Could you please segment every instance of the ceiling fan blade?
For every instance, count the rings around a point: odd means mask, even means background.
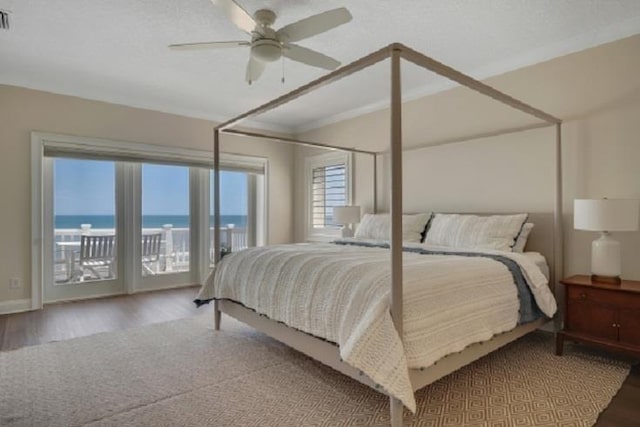
[[[195,50],[210,49],[231,48],[236,47],[249,46],[251,42],[243,41],[226,41],[222,42],[203,42],[191,43],[175,44],[169,45],[169,48],[175,50]]]
[[[348,22],[353,18],[348,10],[344,7],[327,11],[301,20],[283,27],[277,31],[278,37],[285,41],[296,42],[324,32]]]
[[[316,51],[293,44],[287,44],[283,50],[283,55],[286,57],[295,61],[301,62],[311,66],[322,68],[329,70],[333,70],[339,66],[340,62],[330,57]]]
[[[257,81],[262,74],[267,64],[263,62],[250,57],[249,61],[247,65],[245,80],[250,84],[253,82]]]
[[[257,24],[253,17],[240,6],[232,0],[211,0],[215,5],[221,8],[229,20],[242,30],[250,34],[253,32],[257,25]]]

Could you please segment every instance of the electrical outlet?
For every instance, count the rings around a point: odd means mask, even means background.
[[[12,289],[21,289],[22,287],[22,279],[19,277],[14,277],[9,280],[9,288]]]

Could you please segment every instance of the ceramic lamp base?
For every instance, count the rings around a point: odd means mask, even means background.
[[[342,238],[350,238],[354,236],[354,232],[350,225],[344,225],[341,229],[341,234]]]
[[[600,238],[593,241],[592,246],[591,271],[593,276],[604,278],[619,278],[621,275],[621,254],[620,243],[611,237],[608,232],[602,232]]]

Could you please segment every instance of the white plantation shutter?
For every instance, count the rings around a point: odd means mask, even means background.
[[[334,239],[339,236],[340,225],[335,224],[333,217],[333,207],[349,205],[351,201],[351,154],[344,152],[331,152],[320,155],[310,156],[305,159],[306,179],[305,183],[307,204],[306,208],[307,214],[306,239],[320,241]]]
[[[346,182],[346,164],[344,163],[330,165],[313,168],[312,173],[312,227],[317,228],[338,227],[333,221],[333,207],[338,206],[343,206],[348,204]]]

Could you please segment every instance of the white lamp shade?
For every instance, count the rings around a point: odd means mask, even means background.
[[[574,228],[580,230],[613,232],[618,231],[633,231],[638,230],[639,226],[640,210],[640,200],[634,199],[578,199],[574,201]]]
[[[342,206],[338,207],[333,207],[333,218],[335,223],[344,225],[358,223],[360,220],[360,206]]]

